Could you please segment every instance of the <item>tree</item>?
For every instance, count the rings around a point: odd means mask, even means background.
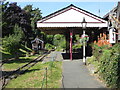
[[[32,5],[28,5],[24,7],[24,10],[28,13],[30,14],[30,24],[32,28],[33,33],[34,31],[35,37],[37,36],[41,37],[41,33],[40,30],[37,29],[37,21],[42,18],[41,13],[42,15],[41,10],[38,9],[40,8],[37,8],[33,9]]]
[[[4,18],[6,8],[8,7],[9,2],[3,3],[5,2],[1,2],[0,9],[0,18],[1,16],[0,21],[0,27],[2,27],[3,31],[2,32],[3,36],[8,35],[10,33],[9,29],[7,29],[8,24],[7,23],[5,16]]]
[[[66,48],[66,44],[65,37],[64,35],[57,34],[54,36],[53,43],[57,48],[58,50],[61,49],[65,49]]]
[[[30,19],[30,15],[26,12],[24,11],[26,10],[22,10],[18,5],[17,7],[17,3],[11,3],[10,5],[9,3],[9,7],[8,5],[4,11],[2,11],[4,14],[3,18],[4,18],[3,22],[4,20],[7,24],[7,28],[4,28],[3,26],[3,38],[5,36],[13,33],[13,29],[16,23],[17,24],[22,28],[22,30],[24,33],[26,37],[27,40],[29,36],[30,38],[32,31],[31,32]],[[9,33],[6,34],[6,29]]]
[[[25,36],[22,43],[26,44],[29,48],[31,45],[30,41],[31,42],[30,38],[33,37],[33,33],[34,34],[32,30],[30,17],[31,17],[29,13],[22,9],[20,8],[22,7],[17,6],[17,3],[10,3],[10,4],[6,6],[6,8],[1,12],[4,14],[3,17],[3,22],[7,23],[6,24],[6,27],[2,26],[2,31],[3,37],[8,36],[14,33],[13,29],[16,23],[20,28],[21,26],[21,30],[24,32]]]

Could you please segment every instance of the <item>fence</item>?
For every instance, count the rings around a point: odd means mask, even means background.
[[[50,75],[52,75],[52,70],[54,62],[56,58],[56,54],[54,54],[53,58],[52,56],[50,62],[48,66],[48,67],[42,69],[46,71],[44,72],[41,86],[41,89],[44,88],[44,84],[46,89],[48,85],[48,70],[50,70]]]

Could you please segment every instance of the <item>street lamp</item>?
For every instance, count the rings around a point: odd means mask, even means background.
[[[85,19],[85,17],[83,17],[83,21],[81,22],[83,30],[84,29],[86,29],[87,23]]]
[[[87,24],[86,20],[85,22],[85,17],[83,17],[83,21],[81,22],[83,31],[83,36],[85,39],[85,31]],[[83,44],[83,64],[84,62],[86,66],[86,62],[85,49],[85,45],[86,41],[84,39]]]

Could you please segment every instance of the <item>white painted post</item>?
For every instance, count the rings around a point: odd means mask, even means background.
[[[83,62],[86,64],[85,51],[85,41],[83,41]],[[85,30],[83,30],[83,39],[85,36]]]
[[[109,31],[109,40],[111,44],[116,43],[116,38],[115,29],[114,28],[110,28]]]

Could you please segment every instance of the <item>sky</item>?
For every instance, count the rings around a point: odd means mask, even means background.
[[[55,12],[56,11],[60,10],[61,9],[70,5],[71,4],[72,4],[78,7],[94,14],[98,16],[102,17],[106,14],[116,6],[117,6],[117,2],[118,2],[117,0],[111,1],[107,1],[101,2],[104,0],[100,1],[94,1],[84,2],[87,0],[82,1],[78,0],[79,1],[74,0],[76,2],[73,2],[73,0],[66,1],[65,0],[57,1],[56,0],[50,1],[51,0],[47,1],[46,0],[42,1],[34,0],[31,1],[27,0],[21,1],[23,0],[8,0],[11,2],[17,2],[18,6],[20,6],[22,8],[26,6],[27,5],[33,5],[33,8],[39,8],[41,10],[42,14],[43,17]],[[99,12],[100,9],[100,14]]]

